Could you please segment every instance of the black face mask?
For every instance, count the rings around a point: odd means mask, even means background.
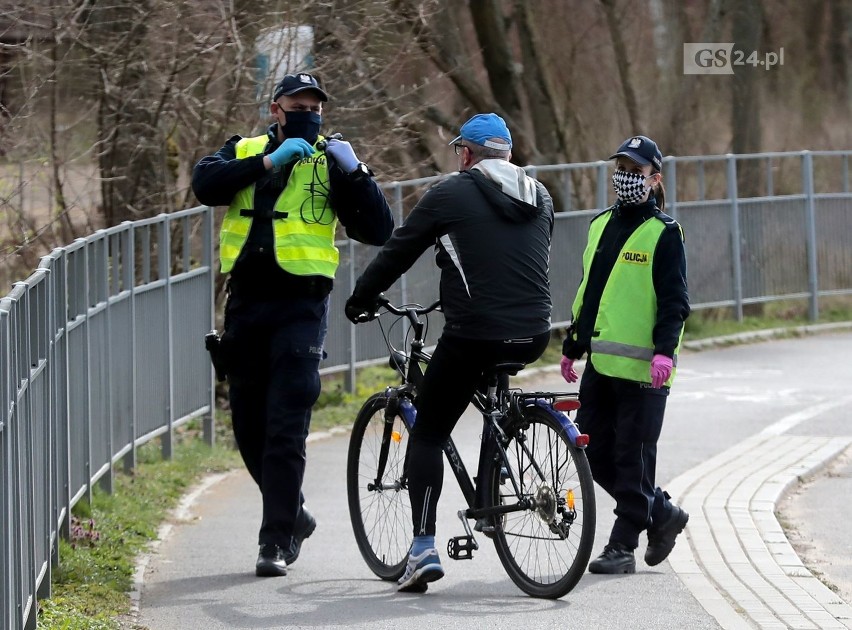
[[[318,113],[307,111],[284,111],[286,123],[281,128],[282,132],[286,138],[303,138],[312,145],[316,142],[322,122],[322,116]]]

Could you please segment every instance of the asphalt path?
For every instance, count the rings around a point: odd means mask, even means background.
[[[506,576],[490,543],[483,537],[472,561],[454,561],[441,554],[447,576],[422,596],[397,593],[392,584],[375,578],[360,557],[351,531],[345,491],[347,432],[311,437],[304,495],[319,525],[286,577],[260,580],[253,575],[260,510],[260,494],[244,470],[210,478],[187,499],[137,572],[135,623],[151,630],[249,628],[579,628],[729,628],[724,616],[714,616],[691,585],[666,562],[653,568],[643,564],[644,540],[637,551],[637,574],[628,576],[598,576],[587,573],[571,593],[557,601],[536,600],[520,592]],[[777,441],[852,437],[849,408],[852,403],[852,333],[846,331],[683,353],[659,445],[657,479],[664,489],[669,481],[686,489],[689,476],[769,430]],[[786,493],[779,504],[784,522],[795,527],[794,546],[808,563],[819,561],[818,574],[846,603],[850,602],[852,571],[848,524],[852,518],[852,458],[848,449]],[[449,537],[464,533],[455,513],[464,503],[452,477],[447,476],[439,507],[437,542],[441,550]],[[469,409],[453,435],[469,468],[474,470],[480,419]],[[598,489],[598,529],[593,555],[603,548],[613,521],[611,499]],[[567,389],[557,370],[542,370],[523,380],[524,389]],[[675,551],[685,554],[691,547],[689,527]],[[742,627],[764,627],[752,619]],[[840,621],[838,627],[852,627],[852,620]],[[729,458],[732,463],[749,458]]]

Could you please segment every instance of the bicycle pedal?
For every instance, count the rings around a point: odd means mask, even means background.
[[[473,536],[458,536],[448,540],[447,550],[449,557],[455,560],[473,559],[473,551],[478,550],[478,545]]]

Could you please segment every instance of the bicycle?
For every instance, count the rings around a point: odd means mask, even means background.
[[[567,413],[580,407],[576,393],[526,392],[499,385],[502,375],[513,376],[525,366],[521,363],[505,363],[489,369],[487,391],[475,393],[472,403],[482,412],[483,422],[477,479],[471,479],[451,437],[443,449],[468,505],[457,513],[466,534],[449,539],[447,549],[450,559],[471,559],[479,546],[468,521],[475,521],[474,529],[493,540],[498,557],[510,578],[524,592],[535,597],[556,599],[570,592],[585,571],[593,547],[595,527],[595,499],[592,476],[584,450],[589,438],[580,432]],[[389,339],[393,325],[381,332],[389,348],[389,366],[401,375],[401,383],[369,396],[356,417],[348,448],[347,489],[350,517],[359,550],[372,572],[383,580],[397,580],[404,572],[413,531],[406,470],[407,435],[416,421],[415,396],[430,356],[424,349],[429,314],[439,308],[440,301],[426,307],[415,304],[396,307],[382,297],[379,308],[397,317],[395,324],[406,318],[411,324],[408,354],[394,348]]]

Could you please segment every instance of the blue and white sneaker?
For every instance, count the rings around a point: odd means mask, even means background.
[[[438,553],[435,548],[430,548],[415,556],[409,555],[408,561],[404,574],[398,581],[398,592],[422,593],[426,591],[429,583],[444,577],[444,571],[441,565]]]

